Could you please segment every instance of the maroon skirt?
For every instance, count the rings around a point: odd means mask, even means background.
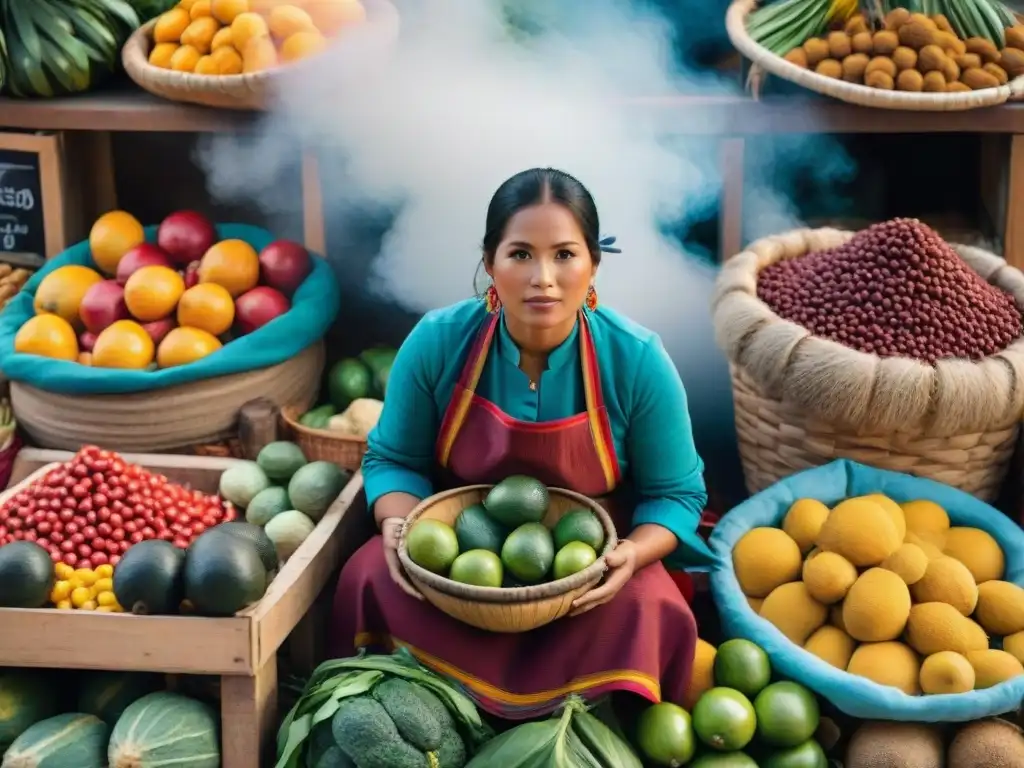
[[[637,572],[613,600],[577,617],[566,617],[535,630],[517,634],[492,633],[463,624],[425,602],[409,597],[391,580],[383,554],[382,540],[379,534],[366,543],[344,566],[336,592],[329,645],[334,657],[348,657],[363,648],[387,652],[399,647],[407,648],[420,662],[461,685],[485,712],[509,719],[524,719],[543,715],[557,708],[573,692],[591,700],[612,691],[630,691],[650,701],[682,702],[690,679],[698,628],[689,607],[661,562]]]

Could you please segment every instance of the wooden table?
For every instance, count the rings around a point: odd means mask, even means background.
[[[758,102],[741,95],[694,95],[629,99],[626,104],[639,115],[655,119],[678,135],[719,136],[723,181],[720,223],[722,257],[739,252],[743,247],[742,218],[743,158],[746,137],[779,134],[979,133],[995,139],[1010,136],[1009,155],[988,142],[989,166],[982,196],[988,208],[1005,209],[1003,229],[1004,254],[1013,265],[1024,268],[1024,103],[960,112],[907,112],[864,108],[817,96],[777,98]],[[260,121],[260,114],[187,105],[159,99],[127,83],[96,93],[50,101],[0,99],[0,128],[109,132],[208,132],[249,130]],[[305,242],[314,252],[325,253],[326,242],[319,174],[314,156],[306,154],[302,166]]]
[[[0,666],[159,672],[159,673],[220,676],[222,768],[261,768],[260,754],[272,751],[279,722],[277,651],[308,613],[341,564],[366,537],[368,521],[361,474],[357,473],[302,545],[280,569],[261,601],[231,617],[143,616],[48,609],[0,609]],[[123,454],[126,460],[166,475],[171,481],[214,492],[222,470],[233,463],[232,459],[170,455]],[[69,460],[71,453],[27,448],[20,452],[13,469],[10,488],[47,464]]]

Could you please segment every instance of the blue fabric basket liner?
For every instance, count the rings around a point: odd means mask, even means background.
[[[62,265],[79,264],[94,268],[88,241],[82,241],[50,260],[0,312],[0,368],[8,379],[30,385],[49,392],[71,395],[120,394],[149,391],[272,366],[284,362],[322,338],[333,322],[340,307],[339,289],[332,270],[323,258],[313,256],[313,270],[292,296],[292,309],[254,332],[237,338],[209,356],[190,364],[156,371],[123,370],[91,367],[70,362],[14,352],[14,339],[21,326],[34,315],[33,302],[36,289],[45,276]],[[259,251],[276,239],[263,228],[242,224],[217,225],[218,239],[242,239]],[[146,227],[146,240],[155,243],[157,226]]]
[[[711,588],[727,637],[747,638],[765,649],[777,674],[807,686],[847,714],[857,718],[915,722],[961,722],[1002,714],[1019,708],[1024,698],[1024,675],[990,688],[959,694],[913,696],[838,669],[790,642],[775,626],[758,616],[750,607],[738,584],[732,565],[732,550],[740,538],[752,528],[767,526],[779,527],[790,505],[799,498],[815,498],[830,506],[848,497],[880,492],[899,502],[925,498],[941,505],[948,513],[953,525],[979,528],[991,534],[1004,550],[1006,559],[1004,580],[1024,584],[1024,532],[1016,523],[992,507],[967,493],[935,481],[869,467],[849,460],[838,460],[788,477],[737,506],[719,521],[709,541],[716,560],[710,576]]]

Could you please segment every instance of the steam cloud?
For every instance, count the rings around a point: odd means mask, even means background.
[[[499,0],[418,0],[402,3],[401,41],[389,47],[386,34],[363,29],[323,56],[307,77],[288,83],[279,106],[255,137],[217,136],[201,152],[214,198],[255,200],[269,210],[284,203],[274,181],[279,170],[295,163],[298,141],[341,154],[345,165],[320,172],[338,177],[324,203],[329,220],[339,221],[378,206],[396,213],[373,266],[369,289],[413,311],[426,311],[470,296],[488,198],[505,178],[528,167],[552,165],[578,176],[596,196],[605,234],[615,234],[624,252],[604,259],[597,283],[601,300],[660,333],[686,380],[696,421],[731,408],[724,362],[713,345],[708,302],[715,271],[664,233],[665,224],[705,215],[717,202],[721,183],[716,142],[677,137],[654,110],[637,110],[624,97],[672,95],[679,92],[736,93],[739,88],[712,75],[682,71],[673,60],[670,26],[658,13],[616,0],[504,0],[522,14],[545,22],[528,39],[508,34]],[[769,232],[799,225],[789,200],[752,176],[755,186],[747,191],[747,216]],[[707,19],[707,0],[688,0],[697,15]],[[833,150],[831,174],[849,172]],[[788,152],[807,150],[791,138]]]

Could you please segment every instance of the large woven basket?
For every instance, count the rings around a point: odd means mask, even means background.
[[[586,508],[592,510],[604,525],[606,540],[596,562],[574,575],[544,584],[513,588],[480,587],[456,582],[427,570],[412,561],[407,552],[406,534],[419,519],[437,519],[452,526],[463,509],[483,501],[492,485],[474,485],[443,492],[423,500],[408,516],[402,530],[398,553],[402,564],[412,583],[439,610],[471,626],[498,633],[516,633],[528,631],[550,623],[564,616],[570,611],[573,601],[593,588],[601,579],[606,568],[604,556],[616,546],[618,541],[613,522],[607,512],[595,500],[564,489],[549,488],[550,506],[542,523],[552,528],[562,516],[573,509]]]
[[[235,433],[240,406],[253,399],[263,397],[279,405],[299,403],[311,404],[316,398],[324,364],[324,345],[320,341],[279,365],[149,392],[113,395],[72,396],[50,393],[19,382],[10,382],[11,400],[17,420],[34,444],[40,447],[75,451],[85,444],[97,444],[109,449],[125,452],[156,453],[176,450],[192,445],[217,442]]]
[[[753,65],[752,75],[759,70],[792,82],[810,90],[847,102],[863,106],[904,111],[960,111],[1002,104],[1010,100],[1016,100],[1024,96],[1024,76],[1018,77],[1003,86],[967,92],[949,93],[936,93],[889,91],[828,77],[798,66],[767,50],[751,38],[747,31],[747,17],[759,4],[758,0],[734,0],[727,11],[726,24],[727,32],[732,43]]]
[[[756,296],[758,270],[777,261],[837,246],[851,238],[853,233],[830,229],[800,230],[759,240],[726,262],[718,278],[713,305],[716,338],[730,360],[738,441],[748,491],[755,493],[798,471],[844,458],[885,469],[931,478],[992,501],[998,493],[1012,456],[1024,407],[1024,339],[1015,340],[1006,350],[976,363],[950,359],[928,366],[902,358],[878,358],[814,336],[801,327],[780,318]],[[956,245],[955,250],[981,277],[1011,294],[1019,307],[1024,308],[1024,275],[1000,258],[978,248]],[[828,371],[865,371],[859,385],[841,393],[814,386]]]
[[[217,76],[178,72],[151,65],[148,60],[152,47],[152,31],[156,22],[155,18],[134,32],[122,49],[122,62],[130,78],[143,89],[161,98],[213,107],[244,110],[266,110],[271,108],[281,93],[287,92],[290,83],[303,84],[323,78],[323,66],[318,57],[273,69],[236,75]],[[367,52],[386,54],[398,40],[399,14],[394,5],[387,0],[363,0],[367,10],[367,20],[359,29],[360,57],[365,59]],[[332,41],[332,45],[346,45],[350,42],[343,36]]]
[[[307,459],[311,461],[327,461],[353,472],[360,469],[363,457],[367,449],[367,441],[345,436],[329,430],[312,428],[299,423],[300,416],[308,409],[294,404],[281,409],[282,418],[292,434],[294,441],[299,445]]]

